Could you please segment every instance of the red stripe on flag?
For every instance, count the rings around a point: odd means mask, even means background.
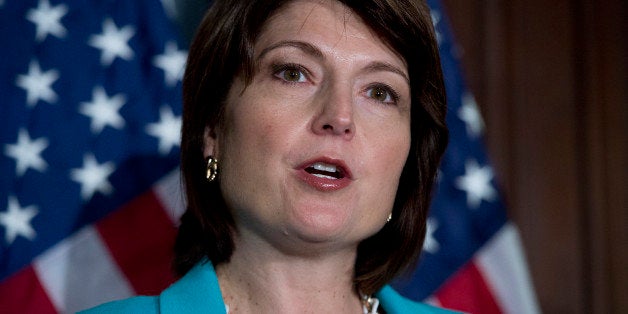
[[[469,313],[494,314],[498,314],[502,313],[493,296],[482,275],[474,263],[468,263],[448,280],[437,292],[435,295],[443,307],[450,309],[462,311]]]
[[[26,314],[31,313],[43,314],[50,313],[57,313],[56,309],[49,299],[44,289],[41,285],[33,268],[30,266],[16,273],[0,284],[0,313],[22,313]]]
[[[109,216],[97,223],[97,228],[115,260],[135,290],[137,294],[154,295],[160,292],[175,280],[171,266],[176,228],[152,191],[140,196]]]

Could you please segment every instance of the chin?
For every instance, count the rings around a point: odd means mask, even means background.
[[[314,209],[310,208],[307,210],[293,212],[289,219],[286,226],[288,231],[304,241],[315,243],[332,241],[336,239],[340,238],[349,233],[351,220],[350,213],[336,209]]]
[[[338,213],[337,211],[332,214],[322,214],[320,213],[294,217],[286,227],[287,233],[305,244],[319,244],[324,246],[326,244],[334,246],[356,245],[364,239],[377,232],[382,226],[362,226],[355,223],[360,221],[354,217],[349,213]]]

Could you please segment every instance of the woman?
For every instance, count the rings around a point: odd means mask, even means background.
[[[216,2],[205,18],[191,47],[184,82],[184,110],[182,140],[182,168],[188,205],[177,237],[175,268],[184,277],[157,297],[140,297],[101,306],[95,312],[286,313],[441,313],[446,312],[399,297],[386,283],[415,261],[423,242],[431,188],[447,139],[444,92],[437,49],[427,5],[409,0],[334,1],[328,0],[262,1],[232,0]]]

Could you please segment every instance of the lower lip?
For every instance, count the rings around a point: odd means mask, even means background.
[[[298,171],[298,177],[307,184],[312,187],[320,191],[327,192],[335,191],[340,190],[346,187],[351,183],[350,179],[346,177],[337,179],[333,179],[321,177],[313,175],[303,169]]]

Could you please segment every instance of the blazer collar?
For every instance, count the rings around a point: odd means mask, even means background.
[[[225,306],[216,274],[213,266],[211,262],[206,259],[196,265],[184,276],[160,294],[159,299],[160,313],[165,314],[188,314],[205,313],[226,314]],[[420,303],[414,302],[401,296],[389,286],[386,286],[375,295],[381,301],[380,306],[386,309],[387,313],[395,314],[402,313],[454,313],[436,309]]]
[[[160,312],[164,314],[180,314],[209,313],[226,314],[225,305],[220,291],[220,287],[218,281],[214,268],[211,262],[207,260],[203,260],[192,268],[187,274],[161,293],[159,297]]]

